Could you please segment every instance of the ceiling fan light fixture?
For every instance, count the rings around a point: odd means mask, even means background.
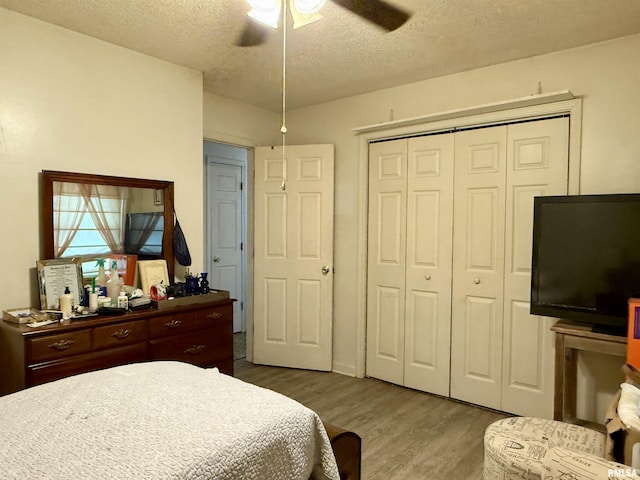
[[[247,0],[247,3],[251,6],[251,10],[249,11],[248,16],[264,24],[273,28],[278,28],[278,24],[281,14],[282,4],[282,0]]]
[[[296,29],[314,22],[322,18],[322,15],[318,12],[307,14],[301,12],[296,8],[295,3],[292,2],[290,11],[293,19],[293,28]]]
[[[326,0],[292,0],[292,11],[295,10],[304,15],[312,15],[318,13],[323,6],[326,2]]]

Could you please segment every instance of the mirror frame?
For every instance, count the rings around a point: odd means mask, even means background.
[[[170,282],[173,283],[175,270],[173,244],[174,218],[174,183],[170,181],[153,180],[91,174],[43,170],[40,175],[40,216],[41,260],[54,259],[53,210],[53,182],[60,182],[107,185],[162,190],[164,203],[164,228],[162,244],[163,258],[167,261],[167,265]]]

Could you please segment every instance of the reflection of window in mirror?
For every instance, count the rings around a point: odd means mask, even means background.
[[[123,253],[155,258],[162,255],[162,242],[164,227],[163,208],[154,204],[157,197],[154,189],[124,187],[120,186],[57,182],[53,182],[53,213],[54,247],[56,257],[94,256],[112,253]]]

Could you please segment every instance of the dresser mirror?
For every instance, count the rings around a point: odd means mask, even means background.
[[[40,175],[41,229],[41,259],[68,258],[81,258],[85,265],[94,265],[93,260],[105,257],[113,253],[136,255],[140,260],[157,259],[166,259],[170,280],[174,275],[174,258],[172,241],[174,226],[174,182],[44,170]]]

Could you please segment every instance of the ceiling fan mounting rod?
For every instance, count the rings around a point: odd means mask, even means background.
[[[282,124],[280,129],[282,136],[282,177],[281,190],[286,190],[287,171],[286,158],[286,135],[287,131],[286,122],[286,76],[287,30],[286,14],[287,10],[287,2],[283,1],[283,12],[282,16],[283,20],[283,51],[282,74]]]

